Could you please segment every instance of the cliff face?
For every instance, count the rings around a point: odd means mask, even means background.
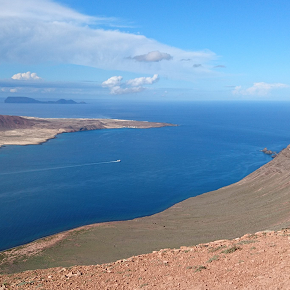
[[[34,123],[33,121],[22,117],[16,116],[0,115],[0,131],[4,131],[14,129],[18,129],[31,127],[35,124]]]

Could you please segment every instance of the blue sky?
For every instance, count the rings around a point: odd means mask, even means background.
[[[134,99],[179,100],[290,100],[289,66],[290,54],[289,14],[290,2],[285,0],[227,1],[218,0],[196,1],[145,1],[61,0],[57,1],[45,0],[0,0],[0,97],[13,96],[24,96],[42,98],[98,99],[103,98]]]

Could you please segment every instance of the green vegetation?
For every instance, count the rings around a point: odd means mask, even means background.
[[[222,251],[221,253],[227,254],[232,253],[240,249],[242,249],[236,245],[233,245],[233,246]]]
[[[254,240],[244,240],[242,241],[241,241],[237,244],[247,244],[256,243],[256,241]]]
[[[197,266],[195,268],[195,272],[199,272],[205,269],[206,269],[206,267],[202,265]]]
[[[217,255],[215,255],[206,262],[209,263],[210,263],[214,261],[219,260],[219,256]]]
[[[213,247],[208,249],[209,252],[215,252],[225,248],[227,247],[224,245],[220,245],[222,246],[219,246],[215,248]]]

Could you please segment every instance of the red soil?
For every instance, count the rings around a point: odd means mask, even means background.
[[[201,289],[218,289],[222,290],[231,289],[290,289],[290,251],[289,247],[290,237],[290,229],[277,232],[260,232],[253,235],[246,235],[239,239],[217,241],[190,247],[182,247],[178,249],[165,249],[148,254],[133,257],[108,264],[91,266],[76,266],[68,268],[55,268],[40,270],[28,271],[11,275],[0,275],[0,290],[7,289],[103,289]]]

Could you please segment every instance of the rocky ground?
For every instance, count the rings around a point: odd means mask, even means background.
[[[17,116],[1,115],[0,116],[0,131],[15,129],[24,128],[30,127],[34,125],[34,123],[32,120],[26,119],[22,117]]]
[[[260,232],[253,234],[248,234],[233,240],[222,240],[190,247],[182,247],[178,249],[165,249],[148,254],[135,256],[112,263],[92,266],[75,266],[67,268],[54,268],[30,271],[8,275],[0,275],[0,289],[77,289],[81,290],[90,289],[188,289],[197,289],[290,289],[290,230],[285,229],[277,232],[272,231]]]

